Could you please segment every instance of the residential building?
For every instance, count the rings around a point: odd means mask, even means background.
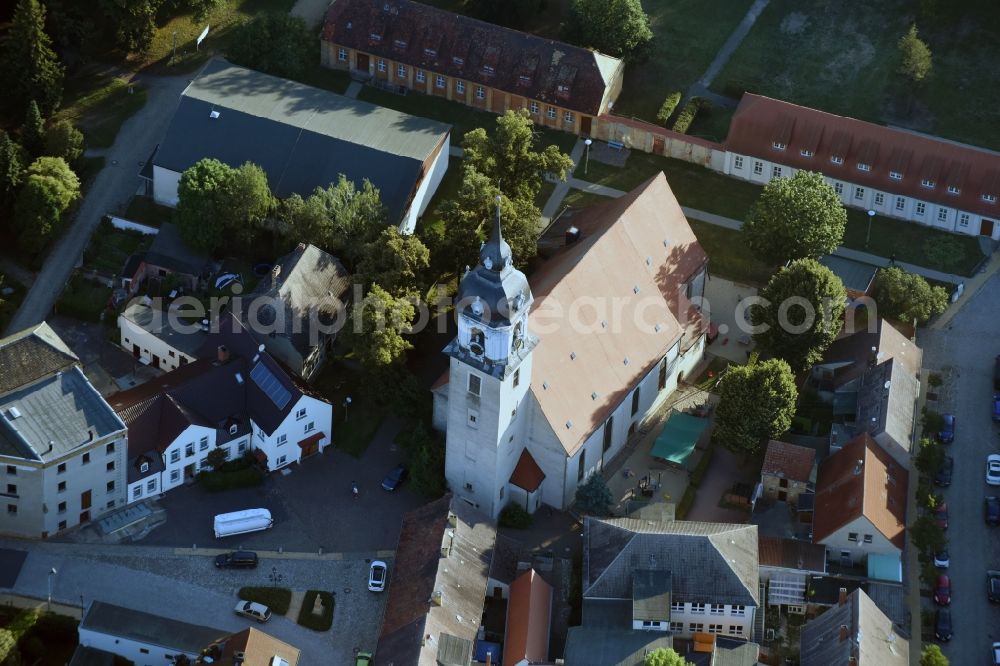
[[[798,499],[800,494],[811,490],[810,486],[815,484],[815,449],[773,440],[768,443],[761,472],[761,481],[764,495],[770,499],[788,503],[794,507],[798,505]]]
[[[261,280],[254,291],[243,299],[242,321],[264,345],[269,354],[303,380],[311,381],[323,366],[327,353],[346,317],[346,304],[351,298],[351,276],[337,258],[310,244],[300,243],[292,252],[279,259],[268,276]]]
[[[126,262],[119,279],[119,286],[124,289],[126,298],[135,296],[143,285],[149,282],[163,283],[168,280],[172,280],[180,294],[183,289],[192,292],[198,288],[203,275],[207,273],[209,262],[208,256],[192,250],[181,238],[177,225],[167,222],[163,222],[155,235],[149,250],[131,255]]]
[[[196,360],[205,342],[207,335],[200,324],[192,323],[179,315],[180,310],[175,308],[171,318],[171,310],[163,310],[151,299],[134,299],[120,313],[117,320],[121,348],[132,353],[136,362],[169,371]]]
[[[758,535],[760,581],[766,584],[768,606],[784,605],[789,613],[804,613],[807,601],[806,593],[810,576],[826,574],[826,551],[824,546],[801,540]]]
[[[951,141],[844,117],[746,92],[733,116],[725,144],[724,174],[761,184],[776,178],[793,176],[799,169],[822,173],[845,205],[957,233],[984,236],[1000,241],[1000,154]]]
[[[171,663],[182,655],[194,662],[206,647],[227,636],[228,632],[201,625],[197,625],[99,601],[94,601],[88,604],[78,629],[80,646],[102,650],[128,659],[137,666],[160,666]]]
[[[841,600],[839,604],[809,622],[803,627],[800,637],[800,666],[909,666],[909,641],[897,634],[891,621],[862,590],[857,590]]]
[[[321,59],[323,66],[344,70],[392,88],[400,88],[463,103],[474,108],[501,114],[509,109],[527,109],[535,123],[576,134],[595,135],[601,115],[609,112],[622,87],[624,61],[590,50],[520,32],[408,0],[335,0],[328,9],[321,35]]]
[[[813,542],[826,547],[829,560],[845,566],[851,566],[864,562],[871,555],[890,556],[898,560],[905,543],[906,507],[908,471],[888,454],[871,436],[863,432],[820,464],[817,487]]]
[[[160,144],[151,159],[152,191],[157,204],[175,206],[178,200],[177,187],[182,172],[203,158],[216,158],[235,168],[248,161],[263,168],[273,194],[283,199],[295,193],[306,196],[337,181],[341,173],[360,189],[365,178],[379,190],[391,222],[409,234],[435,192],[448,167],[450,125],[408,115],[237,66],[214,57],[182,93],[180,103]]]
[[[452,492],[494,518],[509,501],[534,511],[543,503],[560,509],[571,504],[578,486],[619,452],[638,425],[675,389],[679,377],[691,372],[703,355],[707,322],[692,304],[701,301],[708,262],[662,173],[621,198],[567,215],[548,232],[551,255],[530,280],[514,266],[509,244],[504,241],[499,218],[494,221],[489,239],[481,248],[479,264],[460,280],[457,311],[458,335],[445,349],[451,367],[434,386],[434,426],[446,432],[446,476]]]
[[[491,559],[496,538],[495,528],[486,517],[465,502],[448,495],[404,515],[392,573],[389,582],[381,632],[375,655],[376,665],[406,664],[415,666],[470,665],[481,623]]]
[[[263,348],[255,348],[249,336],[236,334],[222,337],[215,340],[229,340],[229,345],[218,345],[215,359],[201,358],[139,386],[112,396],[111,403],[128,427],[128,501],[133,502],[169,491],[208,468],[208,453],[215,448],[222,448],[229,459],[252,453],[269,472],[280,469],[324,450],[331,440],[332,406],[293,381]]]
[[[0,534],[34,538],[44,538],[96,519],[125,503],[127,434],[125,425],[86,377],[78,358],[45,322],[0,340],[0,505]]]
[[[215,666],[298,666],[300,658],[300,650],[253,627],[249,627],[244,630],[217,640],[206,648],[196,664],[211,664]]]
[[[661,648],[674,648],[673,637],[669,633],[636,631],[598,627],[574,626],[569,628],[566,646],[564,663],[579,666],[644,666],[646,654]]]
[[[548,662],[549,640],[552,617],[553,588],[533,569],[529,569],[515,579],[510,589],[503,654],[503,666],[515,666],[526,663],[536,664]]]

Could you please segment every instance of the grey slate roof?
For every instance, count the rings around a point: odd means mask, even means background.
[[[78,645],[68,666],[115,666],[116,655],[112,653],[95,648]]]
[[[716,636],[712,662],[712,666],[757,666],[761,647],[755,643],[722,636]]]
[[[183,321],[178,316],[170,317],[171,312],[157,309],[150,305],[144,304],[140,298],[131,302],[120,315],[137,326],[174,348],[192,357],[196,357],[203,344],[205,335],[198,326],[185,323],[187,328],[192,330],[186,330],[170,325]],[[172,306],[173,313],[179,313],[179,309]]]
[[[866,263],[831,255],[820,257],[818,262],[831,270],[842,282],[847,290],[862,293],[867,293],[873,282],[878,268]]]
[[[208,257],[193,250],[181,239],[179,228],[175,224],[167,222],[162,224],[144,258],[144,262],[168,269],[174,272],[199,277],[208,261]]]
[[[830,666],[836,664],[847,664],[853,656],[858,666],[907,666],[909,662],[909,642],[893,631],[892,623],[862,590],[857,590],[848,596],[844,606],[835,606],[806,625],[802,631],[800,641],[800,666]],[[846,626],[846,639],[840,640],[841,626]]]
[[[631,629],[632,603],[630,599],[596,599],[584,598],[582,606],[582,626],[610,629]]]
[[[638,570],[633,572],[632,615],[632,620],[666,620],[670,613],[670,601],[672,586],[672,577],[670,571]]]
[[[662,648],[673,648],[673,641],[671,635],[665,632],[651,631],[638,631],[627,629],[607,629],[585,626],[569,627],[565,655],[565,664],[575,666],[642,666],[647,652]]]
[[[756,526],[685,521],[662,523],[627,518],[599,519],[589,517],[585,520],[583,593],[585,598],[630,599],[634,573],[640,569],[672,572],[672,598],[681,601],[758,606],[758,543]]]
[[[23,330],[0,340],[0,395],[67,368],[79,362],[78,358],[65,344],[48,324],[43,322],[34,327]]]
[[[79,366],[75,366],[19,390],[11,392],[0,398],[0,454],[47,462],[58,459],[88,442],[124,431],[126,426],[86,378]],[[20,415],[17,419],[11,417],[11,408],[16,408]]]
[[[204,626],[192,624],[124,607],[98,601],[94,601],[88,606],[86,614],[80,624],[81,628],[108,635],[187,652],[198,653],[212,643],[232,633]]]
[[[891,358],[870,369],[865,373],[858,394],[856,422],[856,433],[866,432],[874,436],[884,432],[907,450],[911,449],[915,403],[919,392],[919,381],[913,374],[909,373],[897,359]]]
[[[153,162],[157,166],[181,173],[202,158],[214,158],[235,167],[249,161],[262,167],[276,196],[284,198],[295,192],[304,196],[337,180],[341,172],[358,187],[366,176],[379,190],[393,220],[399,221],[422,174],[423,163],[443,141],[446,146],[451,126],[343,97],[333,93],[235,66],[220,58],[212,59],[182,94],[182,98]],[[209,117],[214,110],[219,117]]]

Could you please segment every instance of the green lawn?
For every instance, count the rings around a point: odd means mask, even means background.
[[[807,3],[796,0],[772,0],[712,85],[714,91],[737,97],[745,90],[837,113],[874,121],[880,120],[893,83],[897,40],[903,35],[912,20],[911,3],[906,0],[870,0],[866,2],[843,2],[839,0],[817,0]]]
[[[108,222],[102,221],[91,240],[84,255],[84,265],[105,274],[118,275],[129,256],[136,252],[146,250],[152,245],[153,236],[140,234],[139,232],[116,229]]]
[[[641,62],[627,65],[622,93],[615,105],[615,113],[654,122],[657,111],[668,94],[674,91],[684,91],[704,73],[725,41],[743,18],[753,0],[643,0],[643,6],[649,15],[654,36],[649,58]]]
[[[610,198],[576,189],[571,189],[563,199],[561,207],[565,207],[584,208],[589,206],[607,202],[611,200]]]
[[[386,404],[377,402],[369,396],[363,385],[363,375],[341,363],[328,363],[313,386],[333,406],[333,425],[332,442],[337,449],[356,457],[360,457],[370,444],[385,416]],[[350,406],[345,407],[347,397],[351,398]]]
[[[129,94],[129,83],[124,79],[95,74],[68,77],[61,109],[55,114],[54,119],[68,119],[80,128],[84,133],[87,147],[106,148],[112,145],[122,123],[145,105],[146,93],[139,84],[133,87],[133,92]]]
[[[54,308],[55,313],[88,322],[99,322],[102,314],[108,307],[111,294],[111,289],[97,282],[84,279],[79,273],[74,273],[63,290]]]
[[[709,258],[709,271],[714,275],[736,282],[758,286],[765,285],[774,270],[762,262],[753,254],[742,237],[742,232],[718,226],[689,217],[689,223],[699,242]]]
[[[172,221],[174,209],[164,206],[156,204],[151,197],[141,196],[134,196],[130,202],[123,216],[125,219],[158,228],[164,223]]]
[[[720,143],[724,141],[728,133],[729,126],[735,109],[708,105],[701,108],[698,112],[687,133],[690,136],[703,138]]]

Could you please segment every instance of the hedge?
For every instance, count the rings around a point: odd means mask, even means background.
[[[335,603],[334,595],[330,592],[308,590],[305,595],[297,621],[299,625],[317,631],[328,631],[332,625]],[[312,614],[312,610],[317,596],[322,600],[323,611],[321,615]]]
[[[680,133],[686,133],[703,104],[703,99],[699,97],[692,97],[685,105],[676,119],[673,126],[673,131]]]
[[[676,520],[684,520],[689,512],[697,494],[697,489],[694,485],[689,485],[676,509]]]
[[[246,468],[241,470],[230,472],[203,471],[198,473],[196,478],[205,490],[212,492],[216,492],[235,489],[255,487],[261,485],[264,480],[264,474],[257,468]]]
[[[714,454],[714,447],[710,447],[705,452],[701,459],[689,476],[689,481],[690,485],[696,488],[699,487],[709,467],[712,458]]]
[[[682,95],[680,91],[675,91],[666,97],[657,114],[656,118],[658,122],[666,126],[669,118],[673,113],[681,100]]]
[[[291,590],[287,588],[269,587],[244,587],[239,590],[238,595],[240,599],[260,603],[268,607],[274,615],[285,615],[288,611],[290,604],[292,595]]]
[[[532,516],[522,507],[518,504],[510,503],[501,512],[498,523],[502,527],[520,529],[526,529],[532,525]]]

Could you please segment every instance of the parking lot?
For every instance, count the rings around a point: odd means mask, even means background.
[[[957,415],[956,437],[948,452],[955,460],[952,485],[943,492],[950,511],[948,531],[951,565],[948,574],[951,578],[954,639],[941,647],[953,665],[991,664],[990,644],[1000,640],[1000,608],[989,604],[986,594],[985,579],[987,569],[1000,569],[1000,528],[986,526],[983,517],[984,496],[1000,494],[1000,489],[985,485],[985,459],[988,454],[1000,452],[997,428],[991,420],[992,373],[995,355],[1000,354],[1000,337],[997,326],[1000,309],[1000,277],[994,275],[951,321],[945,330],[929,330],[918,332],[918,342],[924,349],[924,368],[943,374],[944,382],[937,400],[927,403],[930,408]],[[924,599],[924,609],[930,611],[933,605],[929,599]]]

